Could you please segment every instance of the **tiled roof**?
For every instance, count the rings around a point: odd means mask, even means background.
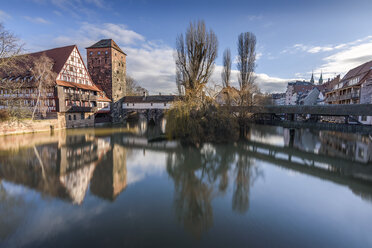
[[[95,48],[113,48],[126,55],[115,42],[111,39],[103,39],[99,41],[91,46],[86,48],[86,49]]]
[[[342,81],[350,79],[360,75],[368,73],[372,68],[372,61],[370,61],[363,64],[348,71],[348,73],[343,77]]]
[[[94,85],[88,85],[76,83],[63,81],[59,80],[57,80],[57,85],[69,87],[78,88],[82,89],[95,91],[99,92],[100,90]]]
[[[111,101],[108,97],[104,96],[98,96],[97,99],[99,101],[107,102],[111,102]]]
[[[64,65],[69,57],[71,53],[76,46],[77,45],[71,45],[69,46],[61,47],[43,51],[38,52],[29,54],[27,54],[31,57],[38,58],[44,54],[48,57],[52,59],[54,62],[53,71],[58,74],[62,69]]]
[[[124,97],[124,101],[122,102],[129,103],[141,103],[150,102],[154,103],[159,102],[166,102],[175,101],[179,99],[179,96],[173,95],[152,95],[144,97],[145,96],[128,96]]]
[[[44,55],[51,59],[54,63],[52,70],[57,74],[59,74],[71,53],[76,46],[71,44],[70,46],[61,47],[32,53],[18,56],[16,60],[16,66],[23,69],[15,71],[19,73],[16,75],[9,75],[7,71],[0,76],[4,78],[9,77],[24,77],[32,75],[29,70],[33,65],[33,61],[40,57]]]
[[[294,88],[294,92],[297,93],[303,93],[307,92],[311,90],[316,86],[312,85],[295,85],[293,86]]]

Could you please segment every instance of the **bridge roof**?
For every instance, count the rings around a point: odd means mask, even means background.
[[[166,102],[170,102],[175,101],[179,99],[179,96],[173,95],[152,95],[148,96],[125,96],[123,102],[128,103],[149,103],[162,102],[160,103]]]

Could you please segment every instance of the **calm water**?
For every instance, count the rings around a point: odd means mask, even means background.
[[[275,127],[253,126],[250,131],[246,141],[228,145],[217,145],[209,144],[199,148],[183,147],[178,142],[147,142],[158,130],[144,131],[144,128],[106,128],[70,130],[50,134],[42,133],[31,135],[0,137],[0,246],[5,247],[339,247],[372,247],[372,137],[332,132],[304,130],[292,130]]]

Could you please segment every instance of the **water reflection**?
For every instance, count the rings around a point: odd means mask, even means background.
[[[275,127],[254,126],[247,134],[248,140],[228,145],[218,145],[206,144],[200,148],[192,147],[183,147],[176,141],[151,142],[152,138],[157,136],[162,130],[141,126],[130,126],[126,129],[106,129],[70,130],[57,132],[53,135],[42,134],[7,137],[0,137],[0,199],[1,203],[0,216],[9,216],[10,223],[4,223],[4,218],[0,218],[0,238],[4,238],[16,230],[11,226],[18,226],[24,212],[18,210],[25,204],[22,199],[3,188],[4,182],[29,188],[46,197],[58,198],[76,205],[83,205],[88,192],[106,202],[114,202],[130,183],[146,179],[143,177],[132,180],[135,175],[128,173],[128,161],[134,160],[133,151],[141,151],[143,157],[153,158],[149,152],[165,154],[165,170],[175,188],[172,199],[175,216],[178,222],[198,239],[214,225],[214,201],[228,195],[232,211],[243,216],[249,211],[252,188],[257,182],[265,177],[262,161],[290,171],[311,176],[347,187],[356,195],[368,201],[372,201],[372,192],[371,139],[367,136],[320,131],[286,129]]]

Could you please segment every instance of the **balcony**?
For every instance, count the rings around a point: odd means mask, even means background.
[[[64,112],[95,112],[97,111],[97,107],[93,107],[77,106],[69,106],[65,107],[64,111],[62,110]]]
[[[85,100],[83,101],[96,100],[97,98],[97,96],[96,95],[92,95],[73,93],[65,93],[65,97],[66,99],[75,100]]]
[[[349,92],[351,93],[347,93],[339,96],[339,100],[355,99],[359,98],[359,92]]]

